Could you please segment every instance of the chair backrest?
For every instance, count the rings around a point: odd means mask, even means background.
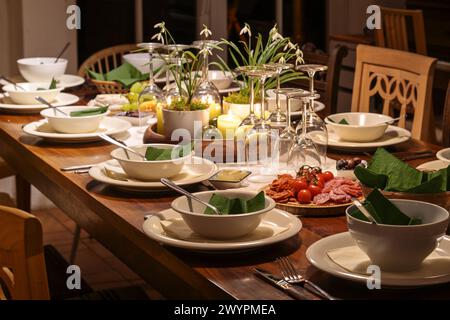
[[[306,64],[315,64],[328,65],[328,71],[318,73],[315,78],[315,89],[321,96],[326,108],[324,113],[328,115],[337,112],[337,108],[340,74],[342,65],[342,61],[349,51],[345,46],[338,45],[332,49],[329,54],[313,49],[309,49],[305,47],[302,48],[303,52],[303,57]],[[296,85],[309,91],[309,80],[300,80],[293,83]]]
[[[443,136],[442,145],[446,147],[450,147],[450,82],[449,80],[444,107],[443,116],[443,123],[442,128]]]
[[[371,101],[378,97],[383,101],[382,114],[392,115],[395,106],[399,106],[401,116],[405,116],[399,121],[399,126],[405,128],[407,113],[413,113],[413,119],[411,133],[413,138],[431,142],[436,142],[433,121],[434,114],[431,104],[433,78],[436,59],[408,52],[358,44],[356,52],[356,62],[352,101],[352,112],[370,112]]]
[[[118,67],[122,63],[122,59],[123,55],[132,51],[138,49],[136,44],[125,44],[106,48],[95,53],[83,62],[78,71],[78,76],[86,77],[86,69],[91,70],[98,73],[105,73]]]
[[[383,28],[375,30],[375,42],[377,46],[406,51],[411,51],[423,55],[427,55],[425,31],[423,15],[422,10],[397,9],[391,8],[381,7],[382,27]],[[408,26],[407,22],[409,19],[412,21],[415,49],[416,50],[411,50],[408,35]]]
[[[42,237],[42,228],[39,220],[35,217],[18,209],[0,206],[0,299],[4,298],[16,300],[45,300],[50,298],[43,250]]]

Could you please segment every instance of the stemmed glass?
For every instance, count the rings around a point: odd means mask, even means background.
[[[247,127],[253,128],[257,124],[261,123],[261,119],[256,116],[255,111],[255,92],[254,88],[255,78],[258,76],[257,71],[261,69],[256,66],[242,66],[235,69],[236,72],[247,76],[249,80],[250,109],[249,113],[243,120],[240,125],[240,128],[249,128]]]
[[[314,87],[314,77],[317,72],[325,71],[329,68],[325,65],[311,64],[297,66],[297,70],[308,73],[310,84],[309,97],[307,97],[303,100],[305,108],[307,106],[306,114],[303,114],[302,121],[297,127],[297,133],[305,132],[305,136],[308,136],[313,143],[320,157],[322,167],[325,170],[327,157],[326,157],[328,141],[328,131],[325,122],[314,112],[314,103],[316,99],[320,98],[320,95],[315,92]]]
[[[182,63],[184,62],[181,56],[181,52],[192,47],[188,45],[178,44],[171,44],[169,45],[164,45],[164,48],[168,53],[164,60],[170,65],[174,64],[176,68],[172,68],[166,65],[166,75],[165,98],[166,102],[169,106],[172,102],[180,100],[184,95],[185,97],[185,92],[180,91],[176,83],[170,84],[170,73],[174,72],[178,74],[181,72]]]
[[[138,100],[139,108],[138,106],[139,122],[139,126],[142,127],[146,125],[146,123],[143,123],[142,119],[149,115],[149,111],[156,111],[156,106],[162,102],[164,97],[163,93],[160,88],[156,85],[154,81],[153,62],[153,55],[155,50],[162,47],[162,43],[141,43],[136,46],[148,50],[149,58],[149,81],[147,85],[139,95]],[[144,131],[146,129],[141,127],[140,131]]]
[[[287,118],[286,113],[282,111],[279,96],[281,94],[283,94],[279,92],[281,86],[280,79],[281,73],[286,70],[293,68],[294,64],[284,63],[276,63],[272,63],[264,64],[264,67],[274,70],[276,75],[277,87],[275,91],[276,97],[276,109],[270,114],[269,119],[271,125],[276,126],[285,126]]]

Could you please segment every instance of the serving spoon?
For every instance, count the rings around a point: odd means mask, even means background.
[[[191,193],[182,188],[178,186],[170,180],[165,178],[161,178],[160,181],[162,184],[176,191],[181,194],[185,195],[188,199],[188,203],[190,211],[191,212],[193,212],[192,201],[193,200],[194,200],[213,210],[216,215],[220,215],[220,213],[218,209],[214,206],[200,199]]]
[[[110,137],[105,134],[99,134],[98,136],[102,139],[123,149],[124,149],[125,152],[130,152],[139,156],[142,160],[147,161],[146,157],[140,153],[132,149],[125,145]]]
[[[47,101],[43,98],[39,96],[36,96],[35,99],[36,100],[46,105],[50,108],[52,108],[55,112],[57,111],[64,115],[68,117],[70,117],[70,115],[58,108],[59,107],[54,106]]]
[[[54,62],[55,63],[57,63],[61,57],[70,45],[72,43],[68,42],[66,44],[59,54]]]
[[[364,215],[372,224],[378,224],[374,218],[371,214],[357,198],[352,198],[353,203]]]
[[[16,89],[18,88],[22,90],[23,91],[28,91],[21,86],[15,82],[9,79],[2,75],[0,75],[0,79],[2,79],[11,84],[13,84]]]

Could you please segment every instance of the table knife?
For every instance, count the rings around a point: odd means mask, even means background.
[[[268,272],[261,269],[255,268],[254,269],[254,270],[257,276],[264,280],[273,286],[279,289],[289,295],[295,299],[300,300],[308,300],[309,298],[296,287],[290,284],[284,280],[279,278]]]
[[[64,172],[70,171],[74,171],[86,169],[89,169],[98,164],[88,164],[86,165],[82,165],[66,167],[59,169]]]

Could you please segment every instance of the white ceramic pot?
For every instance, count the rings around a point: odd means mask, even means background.
[[[209,123],[209,109],[202,110],[188,111],[178,111],[163,109],[163,123],[164,133],[166,137],[174,137],[174,139],[170,139],[178,141],[180,136],[185,136],[188,132],[190,135],[189,140],[193,140],[196,135],[202,135],[202,128]]]
[[[355,209],[355,205],[347,208],[347,223],[349,231],[359,248],[368,255],[372,263],[379,266],[382,271],[389,271],[400,272],[411,271],[419,268],[424,259],[436,248],[442,238],[445,234],[449,221],[449,214],[447,210],[439,206],[430,203],[412,200],[405,200],[393,199],[392,201],[402,212],[410,217],[422,219],[422,224],[418,225],[394,225],[374,224],[361,220],[357,219],[350,215]]]
[[[230,103],[224,100],[223,103],[223,108],[224,114],[228,114],[230,113],[238,117],[242,120],[249,114],[250,110],[250,104],[238,104]],[[261,105],[262,104],[259,103],[255,104],[255,113],[258,117],[261,113]]]
[[[196,201],[192,201],[193,208],[193,212],[190,212],[187,199],[184,195],[174,200],[171,205],[172,209],[180,213],[183,219],[190,228],[198,234],[207,238],[224,240],[242,237],[256,229],[260,223],[265,213],[275,208],[275,202],[270,198],[265,195],[265,206],[262,210],[245,214],[227,215],[212,215],[204,214],[205,206]],[[193,195],[208,203],[213,194],[219,194],[228,198],[239,198],[248,200],[256,196],[257,192],[237,190],[216,190],[196,193]]]
[[[68,60],[60,58],[55,64],[56,57],[38,57],[34,58],[25,58],[17,60],[18,67],[21,74],[28,82],[48,82],[52,80],[52,78],[57,78],[65,74],[66,69]]]

